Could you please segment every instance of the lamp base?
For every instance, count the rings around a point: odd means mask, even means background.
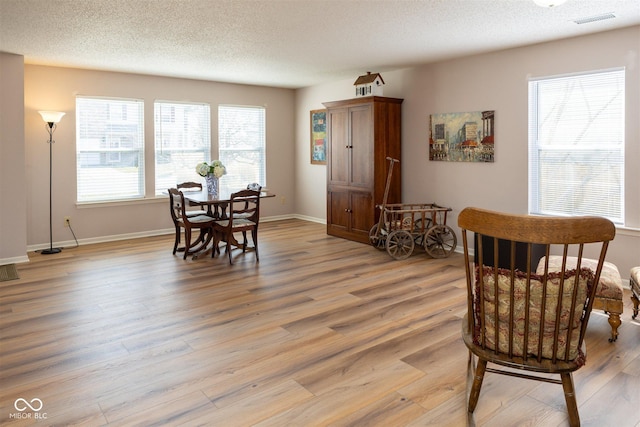
[[[62,248],[47,248],[49,249],[44,249],[39,252],[42,254],[53,254],[60,253],[62,250]]]

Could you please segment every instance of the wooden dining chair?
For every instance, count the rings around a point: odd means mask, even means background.
[[[203,249],[211,239],[212,227],[215,220],[212,216],[202,215],[189,216],[186,209],[184,196],[182,192],[172,187],[169,191],[171,217],[175,227],[175,239],[173,251],[174,256],[177,251],[184,251],[183,259],[187,259],[187,256],[198,252]],[[178,248],[182,229],[184,229],[185,240],[185,244],[183,248]],[[192,242],[192,230],[199,230],[199,236]]]
[[[615,227],[611,221],[597,217],[542,217],[508,214],[473,208],[466,208],[458,215],[458,224],[462,231],[467,291],[467,312],[462,324],[463,340],[469,350],[469,368],[474,371],[467,412],[472,413],[477,405],[485,372],[495,373],[548,382],[562,385],[571,427],[580,425],[572,373],[585,364],[586,356],[585,333],[609,242],[615,237]],[[552,272],[547,262],[539,275],[535,273],[538,256],[532,248],[541,244],[547,260],[552,253],[562,256],[561,269]],[[584,253],[593,253],[598,260],[595,270],[583,268]],[[467,237],[468,232],[477,234],[475,263],[469,253],[469,245],[473,246],[473,236]],[[570,253],[578,259],[575,268],[570,268],[566,262]],[[505,250],[508,263],[501,268],[495,260],[503,259]],[[483,248],[487,238],[494,240],[490,250]],[[517,259],[524,260],[524,267],[516,268]],[[507,245],[497,243],[501,239],[507,241]],[[552,377],[547,374],[559,374],[559,379]]]
[[[197,192],[202,191],[203,187],[202,183],[194,182],[190,181],[177,184],[177,189],[183,192]],[[206,215],[207,211],[202,208],[202,206],[194,202],[188,201],[187,204],[188,207],[187,212],[188,216]]]
[[[216,220],[213,225],[214,235],[214,248],[211,255],[215,257],[216,252],[220,254],[219,243],[223,241],[226,242],[226,252],[228,256],[230,264],[233,264],[232,252],[234,247],[241,248],[244,254],[247,249],[251,249],[255,252],[256,262],[259,262],[258,243],[258,231],[260,211],[260,192],[246,189],[232,194],[230,198],[228,218],[220,220]],[[253,243],[253,248],[248,248],[247,232],[250,232]],[[233,233],[241,233],[243,238],[242,243],[238,242]]]
[[[246,188],[250,190],[256,191],[260,193],[262,190],[262,186],[258,183],[249,183]],[[252,215],[252,211],[248,211],[241,213],[242,212],[237,212],[235,217],[238,218],[242,218],[242,217],[246,218]],[[245,209],[248,209],[249,207],[248,203],[245,203]]]

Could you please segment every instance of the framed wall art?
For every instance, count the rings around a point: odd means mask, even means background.
[[[463,162],[494,162],[495,148],[494,140],[495,114],[494,110],[487,111],[435,114],[430,115],[429,160],[436,161]]]
[[[310,138],[311,142],[310,144],[311,164],[326,164],[326,112],[325,108],[320,110],[310,110]]]

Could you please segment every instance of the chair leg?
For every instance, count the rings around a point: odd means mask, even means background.
[[[180,227],[176,226],[176,233],[173,251],[173,255],[175,255],[177,251],[178,246],[180,242],[180,233],[181,235]]]
[[[242,231],[243,241],[242,246],[242,250],[244,254],[246,252],[247,244],[248,244],[246,231]]]
[[[219,233],[214,230],[210,230],[213,234],[212,241],[213,241],[212,245],[212,258],[215,258],[216,251],[219,255],[220,254],[219,243],[220,242]]]
[[[479,359],[476,368],[472,386],[469,398],[468,412],[473,412],[475,409],[478,401],[481,388],[485,372],[486,371],[487,361],[483,359]]]
[[[610,324],[611,328],[611,337],[608,342],[614,342],[617,340],[618,334],[618,328],[621,324],[620,313],[615,313],[610,311],[608,314],[608,323]]]
[[[570,427],[580,427],[580,422],[576,399],[574,385],[572,375],[571,373],[561,373],[561,378],[569,417]]]
[[[254,229],[252,231],[251,229],[252,238],[254,246],[256,261],[259,262],[258,245],[257,231],[258,230]]]
[[[191,246],[191,231],[189,228],[185,228],[185,248],[184,252],[183,259],[186,260],[187,256],[190,252]]]
[[[233,232],[228,232],[226,239],[226,247],[225,249],[228,256],[230,265],[233,265],[232,256],[233,244],[232,246],[233,236]]]

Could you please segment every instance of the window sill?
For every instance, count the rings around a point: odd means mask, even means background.
[[[127,206],[134,205],[147,204],[166,203],[168,196],[159,195],[154,197],[141,199],[128,199],[108,201],[94,202],[76,202],[76,206],[80,209],[91,208],[112,207],[119,206]]]
[[[625,227],[621,226],[616,226],[616,233],[621,235],[625,235],[635,237],[640,237],[640,229],[638,228]]]

